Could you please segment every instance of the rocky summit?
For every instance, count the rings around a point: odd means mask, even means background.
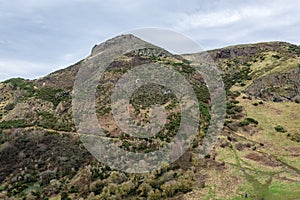
[[[295,200],[300,198],[300,70],[300,46],[282,42],[270,42],[232,46],[207,52],[221,71],[226,93],[226,116],[223,128],[212,151],[203,158],[198,155],[210,124],[212,106],[210,94],[203,76],[194,69],[190,59],[193,55],[175,55],[157,46],[148,43],[132,35],[121,35],[95,46],[88,57],[71,66],[35,80],[27,80],[20,78],[13,78],[0,83],[0,199],[140,199],[246,199],[258,199]],[[122,43],[129,43],[133,46],[144,46],[137,50],[126,52],[111,62],[99,80],[95,96],[97,117],[107,138],[124,150],[137,153],[147,153],[155,151],[172,142],[179,129],[181,115],[179,102],[175,95],[165,87],[157,84],[144,85],[135,91],[131,98],[129,112],[134,118],[137,125],[149,122],[149,112],[152,105],[160,105],[165,108],[167,119],[164,127],[151,138],[137,138],[122,131],[114,121],[112,113],[110,97],[117,82],[127,71],[144,64],[156,63],[177,71],[187,80],[192,87],[198,100],[200,113],[198,133],[187,151],[176,161],[148,173],[135,174],[118,171],[96,160],[82,143],[73,120],[72,111],[72,90],[78,71],[84,67],[102,62],[96,57],[108,49],[118,52],[125,48]]]

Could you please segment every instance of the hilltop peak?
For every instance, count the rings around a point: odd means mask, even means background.
[[[147,47],[155,47],[155,46],[151,44],[146,42],[132,34],[122,34],[107,40],[107,41],[104,42],[94,46],[92,49],[91,55],[95,55],[95,54],[103,51],[108,48],[106,47],[116,46],[116,48],[123,43],[128,42],[129,42],[132,44],[143,44]]]

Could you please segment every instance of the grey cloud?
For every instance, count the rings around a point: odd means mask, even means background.
[[[230,0],[216,0],[212,1],[200,0],[183,1],[179,0],[155,0],[151,1],[145,0],[136,1],[126,0],[122,1],[112,0],[25,0],[14,0],[8,1],[0,0],[0,61],[7,66],[1,69],[0,80],[19,75],[28,78],[37,77],[48,73],[59,67],[74,63],[88,55],[92,46],[125,31],[143,27],[159,27],[174,30],[184,34],[199,43],[202,48],[208,49],[241,43],[248,43],[262,41],[281,40],[299,44],[300,2],[289,0],[276,0],[272,1],[254,0],[250,1]],[[15,68],[14,61],[23,61],[23,71],[10,71]],[[43,63],[43,70],[28,63],[37,64]]]

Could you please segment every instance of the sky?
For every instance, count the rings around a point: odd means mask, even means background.
[[[122,33],[145,27],[153,27],[173,30],[190,38],[206,50],[244,43],[254,43],[268,41],[285,41],[300,45],[300,1],[294,0],[274,0],[270,1],[262,0],[166,0],[49,0],[0,0],[0,81],[15,77],[21,77],[31,79],[43,76],[58,69],[64,68],[88,56],[93,46]]]

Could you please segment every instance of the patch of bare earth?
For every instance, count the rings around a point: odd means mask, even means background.
[[[275,161],[274,161],[267,156],[265,155],[261,155],[257,153],[250,153],[246,155],[245,154],[245,158],[249,159],[250,160],[254,160],[252,161],[258,162],[264,165],[271,167],[277,167],[281,166],[281,164]]]

